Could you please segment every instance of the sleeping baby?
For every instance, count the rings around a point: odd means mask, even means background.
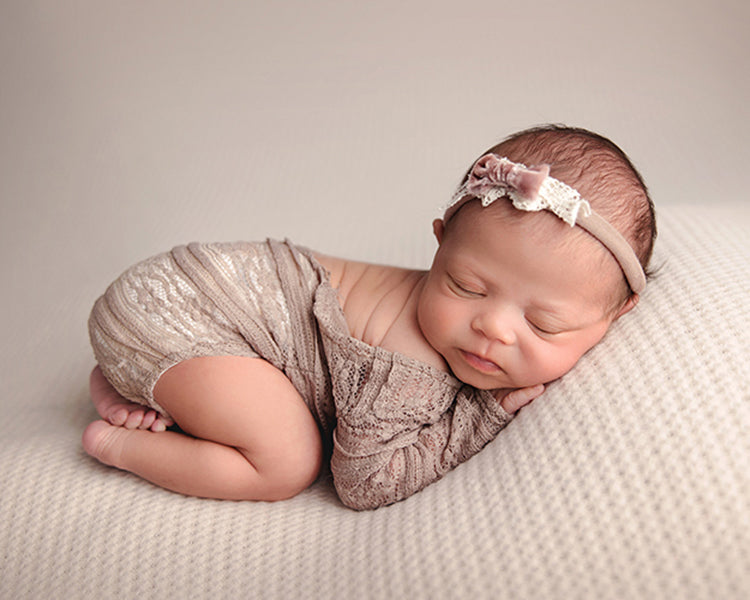
[[[145,260],[124,272],[95,303],[88,325],[97,365],[90,378],[91,397],[101,418],[88,426],[83,435],[84,450],[103,463],[132,472],[155,484],[183,494],[224,499],[280,500],[296,495],[315,481],[324,462],[329,461],[336,491],[345,505],[361,510],[390,504],[416,493],[483,448],[508,424],[515,412],[542,394],[545,384],[563,376],[603,337],[612,323],[635,307],[645,286],[656,230],[654,209],[641,177],[623,152],[607,138],[582,129],[546,125],[516,133],[482,154],[471,166],[441,218],[432,223],[438,245],[430,270],[413,270],[334,258],[286,241],[189,244]]]

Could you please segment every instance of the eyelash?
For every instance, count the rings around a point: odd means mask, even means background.
[[[546,330],[530,321],[526,320],[531,326],[534,329],[546,335],[555,335],[561,332],[555,331]]]
[[[483,296],[483,293],[475,290],[470,289],[460,283],[454,278],[451,276],[449,276],[450,282],[459,292],[469,295],[474,296]]]

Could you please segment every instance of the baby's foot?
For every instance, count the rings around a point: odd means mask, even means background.
[[[112,425],[129,429],[149,429],[154,432],[163,432],[168,427],[174,424],[173,420],[158,413],[154,410],[131,402],[121,396],[104,377],[98,365],[92,372],[90,378],[90,394],[98,414],[107,422]]]
[[[107,465],[118,467],[123,445],[126,437],[133,434],[131,431],[126,430],[121,427],[111,425],[105,421],[101,420],[96,420],[88,425],[83,434],[82,439],[82,444],[85,451],[91,456],[103,463]]]

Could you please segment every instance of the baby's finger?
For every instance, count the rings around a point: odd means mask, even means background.
[[[539,384],[531,387],[516,389],[506,395],[501,402],[502,409],[511,414],[514,413],[524,406],[528,404],[533,400],[542,394],[545,388],[543,384]]]

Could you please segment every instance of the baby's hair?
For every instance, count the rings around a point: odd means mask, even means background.
[[[544,164],[550,165],[550,176],[560,180],[574,188],[590,203],[593,209],[613,225],[630,243],[647,274],[657,232],[654,206],[643,179],[624,152],[610,140],[600,135],[584,129],[559,125],[544,125],[521,131],[511,135],[484,153],[492,153],[529,166]]]

